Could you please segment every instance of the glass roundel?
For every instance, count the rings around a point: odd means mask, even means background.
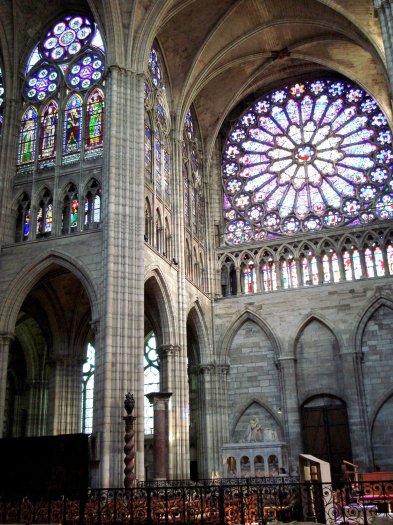
[[[80,91],[88,89],[93,85],[101,81],[104,71],[104,57],[99,53],[89,49],[71,63],[66,75],[66,80],[69,86],[73,89]]]
[[[77,54],[85,45],[91,41],[94,31],[94,27],[88,18],[80,16],[67,16],[48,31],[41,45],[41,52],[43,56],[56,62],[63,62],[67,61]]]
[[[28,79],[24,82],[23,92],[25,99],[31,102],[43,101],[48,96],[55,93],[57,90],[61,80],[61,74],[55,65],[43,64],[31,72]]]
[[[386,118],[377,104],[365,91],[347,81],[329,80],[319,80],[294,84],[272,92],[249,107],[232,129],[226,142],[223,159],[224,210],[226,241],[231,245],[300,232],[308,232],[341,225],[352,225],[393,218],[393,182],[390,174],[393,166],[392,136]]]

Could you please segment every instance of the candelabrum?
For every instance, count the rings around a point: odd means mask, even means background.
[[[123,417],[125,423],[124,448],[124,455],[125,453],[124,462],[125,466],[124,471],[124,488],[132,488],[135,484],[135,438],[134,423],[137,417],[131,416],[135,406],[134,396],[129,391],[125,396],[124,407],[127,413],[127,416]]]

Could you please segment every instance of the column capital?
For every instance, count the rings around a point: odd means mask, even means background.
[[[157,348],[157,352],[160,358],[161,359],[165,357],[176,355],[180,353],[180,347],[181,346],[177,345],[167,344],[169,345],[161,345]]]
[[[0,344],[5,344],[10,343],[15,339],[15,335],[14,333],[10,333],[4,332],[5,333],[0,333]]]
[[[154,407],[155,410],[165,410],[167,409],[169,400],[172,395],[172,393],[164,392],[153,392],[151,393],[145,395],[145,396]]]

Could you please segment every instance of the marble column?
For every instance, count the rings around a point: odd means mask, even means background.
[[[168,457],[169,453],[168,434],[168,402],[173,393],[156,392],[145,395],[153,406],[154,410],[154,431],[153,454],[154,459],[153,468],[153,476],[154,480],[168,480]]]
[[[13,334],[6,334],[2,333],[4,334],[0,334],[0,438],[3,437],[4,427],[3,429],[4,421],[5,403],[6,399],[7,379],[8,362],[9,354],[9,348],[12,341],[14,337]]]

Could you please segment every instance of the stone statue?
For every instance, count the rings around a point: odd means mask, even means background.
[[[264,432],[264,441],[273,441],[275,442],[279,440],[278,438],[277,431],[275,430],[269,429],[265,429]]]
[[[134,396],[129,391],[125,396],[124,407],[126,411],[128,416],[130,416],[132,413],[135,405]]]
[[[245,437],[246,442],[261,442],[263,433],[261,425],[259,421],[258,417],[254,416],[252,417],[251,417]]]

